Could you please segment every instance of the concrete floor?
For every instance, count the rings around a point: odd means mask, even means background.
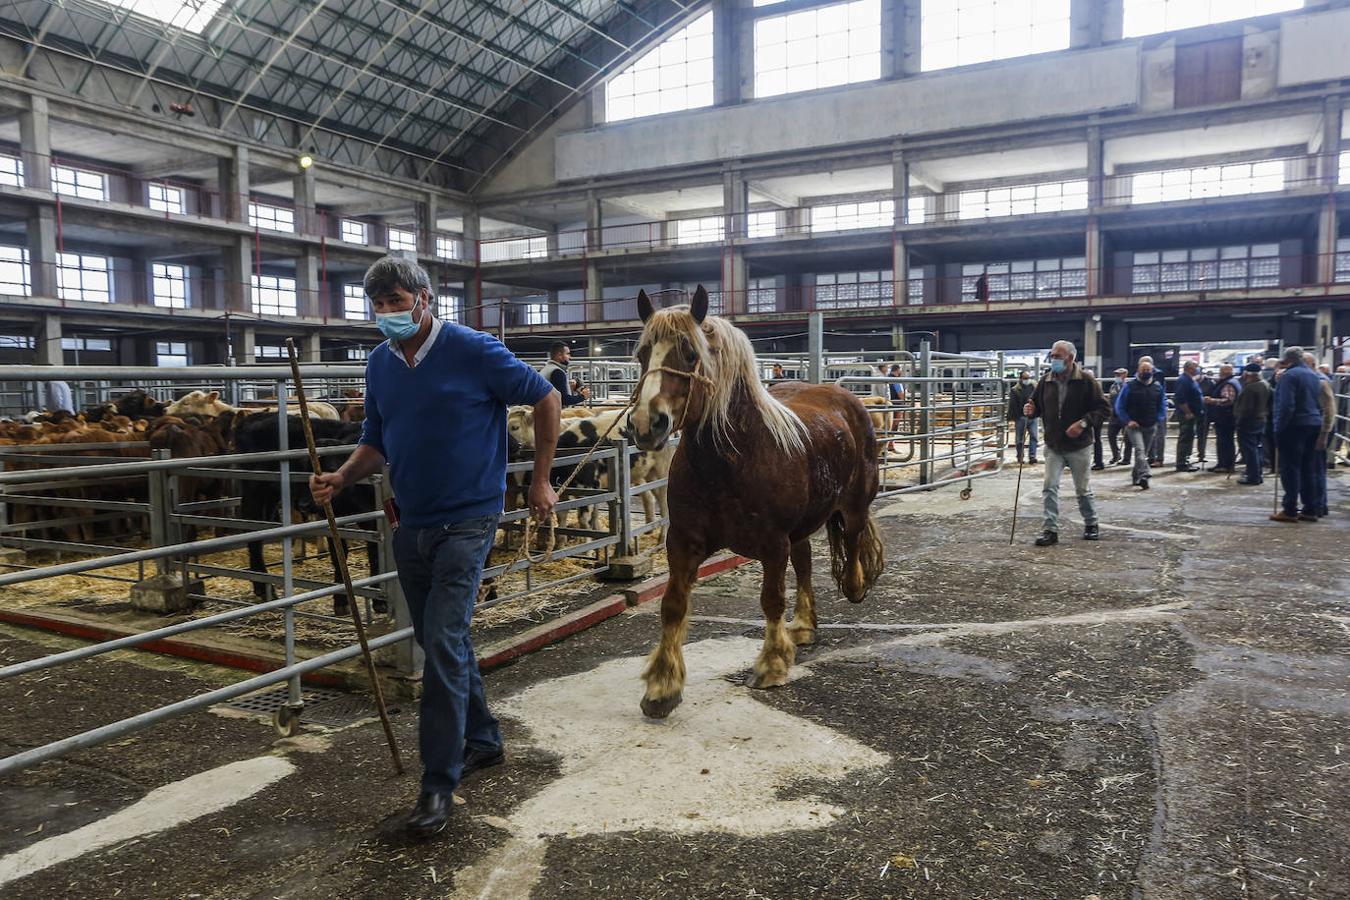
[[[1155,898],[1350,897],[1350,556],[1350,478],[1332,477],[1332,517],[1317,524],[1270,524],[1271,486],[1244,489],[1216,475],[1161,473],[1148,493],[1135,492],[1120,469],[1095,479],[1103,514],[1103,541],[1082,543],[1072,515],[1061,546],[1038,551],[1039,468],[1024,475],[1018,542],[1007,544],[1012,474],[979,481],[969,502],[948,491],[877,507],[888,552],[887,571],[865,603],[851,607],[820,579],[822,643],[800,652],[793,682],[771,693],[742,686],[759,637],[754,565],[703,582],[696,593],[685,704],[662,724],[641,719],[636,671],[656,632],[655,604],[640,608],[487,677],[509,744],[509,763],[465,784],[457,819],[438,841],[412,843],[398,829],[417,783],[391,776],[377,724],[278,742],[258,720],[206,713],[0,781],[0,893],[7,897],[732,897]],[[9,753],[233,678],[220,670],[126,655],[0,684],[0,752]],[[0,630],[0,664],[48,652],[53,639]],[[397,733],[415,763],[415,715],[396,715]]]

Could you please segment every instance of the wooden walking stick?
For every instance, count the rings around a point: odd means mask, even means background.
[[[404,770],[378,677],[368,644],[349,570],[345,547],[340,536],[330,500],[322,505],[328,524],[334,561],[349,599],[348,606],[359,642],[380,719],[389,748],[396,773],[402,775]],[[322,471],[309,417],[306,398],[293,339],[287,337],[287,348],[300,410],[300,417],[313,472],[317,474]],[[284,398],[278,398],[279,402],[284,402]]]

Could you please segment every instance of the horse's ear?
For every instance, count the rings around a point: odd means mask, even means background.
[[[637,305],[641,320],[645,323],[650,318],[654,311],[651,301],[644,289],[640,289],[637,299]]]
[[[707,292],[703,285],[699,284],[691,301],[691,314],[696,322],[701,324],[707,315],[709,302]]]

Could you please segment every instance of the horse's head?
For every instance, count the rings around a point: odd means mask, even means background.
[[[692,423],[700,420],[706,392],[695,386],[705,382],[713,363],[713,352],[703,326],[708,310],[707,291],[700,284],[689,305],[656,310],[644,290],[638,294],[638,307],[644,326],[635,356],[642,366],[642,376],[637,384],[638,399],[629,420],[633,440],[642,450],[656,450],[662,448],[673,432],[686,420]]]

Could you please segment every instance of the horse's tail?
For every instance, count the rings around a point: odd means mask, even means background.
[[[884,569],[884,549],[874,520],[868,511],[865,526],[858,536],[854,548],[849,548],[846,533],[844,514],[836,510],[827,521],[827,533],[831,554],[831,570],[833,578],[839,588],[851,602],[860,602]],[[861,580],[856,582],[849,576],[849,570],[855,561],[861,573]]]

